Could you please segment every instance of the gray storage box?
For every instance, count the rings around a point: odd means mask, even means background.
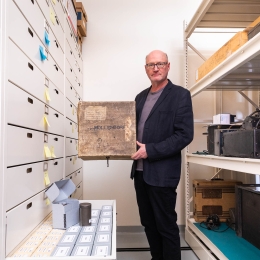
[[[91,255],[94,256],[107,256],[111,254],[111,244],[107,243],[105,244],[94,244],[93,246]]]
[[[71,254],[71,256],[89,256],[91,255],[92,247],[94,245],[90,244],[92,245],[78,245],[76,244]]]
[[[74,183],[69,179],[65,179],[67,180],[63,180],[55,182],[46,190],[46,194],[52,203],[52,210],[53,228],[62,229],[66,229],[78,223],[79,221],[79,201],[76,199],[68,199],[69,196],[75,191],[76,187]]]
[[[51,256],[56,257],[63,257],[70,256],[71,253],[74,246],[74,245],[70,246],[57,246],[53,251],[51,255]]]

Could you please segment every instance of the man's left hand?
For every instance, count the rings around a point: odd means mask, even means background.
[[[146,159],[148,157],[146,152],[146,148],[145,144],[143,144],[137,141],[138,142],[136,142],[139,147],[140,145],[140,147],[137,152],[132,155],[131,158],[135,160],[142,159]]]

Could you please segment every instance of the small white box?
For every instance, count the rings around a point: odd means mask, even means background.
[[[102,244],[107,243],[111,244],[111,233],[109,232],[105,233],[105,232],[103,233],[96,233],[96,235],[95,239],[94,244]]]
[[[101,233],[106,232],[104,233],[108,232],[112,232],[112,225],[110,224],[99,224],[97,230],[98,233]]]
[[[75,191],[76,187],[74,183],[69,179],[65,179],[67,180],[63,180],[55,182],[46,190],[46,194],[52,203],[53,228],[62,229],[66,229],[78,223],[79,223],[79,201],[76,199],[68,199],[69,196]]]
[[[218,115],[214,115],[213,118],[213,124],[230,124],[230,114],[216,114]]]
[[[77,241],[76,242],[77,245],[81,244],[84,245],[88,244],[92,244],[94,243],[95,235],[94,233],[88,233],[90,234],[85,233],[81,233],[78,237]]]
[[[101,210],[99,209],[92,209],[91,213],[91,217],[95,217],[99,218]]]
[[[103,217],[111,217],[112,219],[113,213],[112,211],[102,211],[100,215],[101,219]]]
[[[57,246],[53,251],[51,255],[51,256],[62,257],[70,256],[71,253],[74,246],[74,245],[70,246]]]
[[[76,244],[74,248],[72,254],[71,252],[71,256],[89,256],[91,255],[92,247],[94,245],[90,244],[92,245],[78,245]]]
[[[110,251],[111,253],[111,244],[109,243],[105,243],[107,244],[94,244],[93,247],[91,255],[94,256],[107,256],[111,254]]]
[[[113,206],[111,205],[103,205],[102,207],[102,211],[113,211]]]
[[[110,217],[102,217],[101,219],[100,217],[99,224],[108,224],[112,225],[112,218]]]
[[[95,225],[91,226],[84,226],[81,231],[81,233],[95,233],[96,231],[97,226]]]
[[[70,233],[72,234],[65,233],[61,238],[58,243],[58,246],[73,246],[76,242],[79,235],[79,233]]]

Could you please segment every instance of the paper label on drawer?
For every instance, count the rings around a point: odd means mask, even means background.
[[[112,212],[110,211],[106,211],[108,212],[102,212],[102,216],[112,216]]]
[[[83,242],[90,243],[92,240],[93,235],[82,235],[79,240],[79,242]]]
[[[48,119],[46,115],[44,115],[44,124],[48,126],[49,128],[50,126],[50,125],[48,121]]]
[[[99,231],[110,231],[110,226],[108,225],[100,225],[99,227]]]
[[[89,253],[90,247],[88,246],[78,246],[74,254],[74,256],[87,256]]]
[[[108,246],[96,246],[94,255],[103,256],[108,255],[108,250],[109,250]]]
[[[79,231],[81,227],[79,226],[74,226],[70,227],[67,231],[68,232],[79,232]]]
[[[83,228],[83,232],[92,232],[90,233],[95,232],[95,226],[88,226]]]
[[[69,252],[70,248],[71,247],[58,247],[58,248],[54,254],[52,255],[55,256],[59,256],[59,257],[63,256],[67,256]]]
[[[111,222],[111,218],[101,218],[101,223],[110,223]]]
[[[70,243],[74,241],[76,236],[74,235],[65,235],[61,242],[66,243]]]
[[[50,201],[48,197],[45,201],[46,205],[50,205]]]
[[[88,106],[87,108],[86,106],[85,115],[85,119],[88,120],[105,120],[106,118],[106,107],[104,106]]]
[[[48,171],[45,171],[44,173],[44,177],[45,185],[49,185],[50,183],[49,174],[48,176]]]
[[[109,238],[110,238],[109,234],[100,234],[99,236],[98,234],[97,242],[109,242]]]
[[[56,158],[56,156],[54,150],[54,146],[51,146],[50,153],[51,151],[51,156],[52,158]]]
[[[51,101],[51,99],[49,94],[49,90],[47,87],[45,90],[45,95],[46,101]]]
[[[44,150],[45,156],[46,158],[50,158],[51,157],[51,153],[49,147],[46,145],[44,145]]]

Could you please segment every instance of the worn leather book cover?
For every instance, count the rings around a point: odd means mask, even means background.
[[[131,159],[131,155],[136,151],[136,120],[135,103],[134,101],[114,102],[91,102],[81,101],[78,105],[78,157],[84,160],[96,160],[119,159]]]

